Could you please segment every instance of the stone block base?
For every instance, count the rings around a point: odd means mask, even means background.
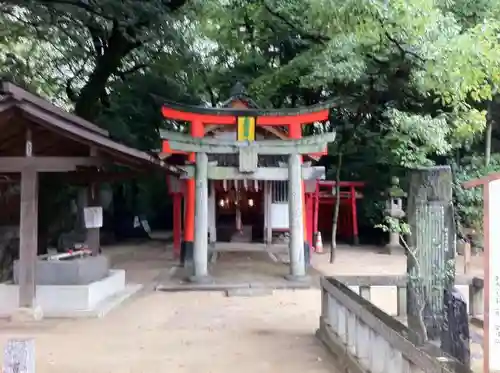
[[[57,260],[52,261],[44,260],[37,260],[36,265],[36,285],[86,285],[104,279],[109,273],[109,262],[108,258],[102,255],[66,260]],[[19,264],[16,260],[14,263],[14,283],[18,284],[19,268]]]
[[[36,299],[37,305],[43,313],[43,317],[78,317],[85,313],[91,314],[104,303],[122,293],[126,292],[125,277],[125,270],[111,270],[108,276],[101,280],[85,285],[38,285],[36,291]],[[19,310],[19,286],[14,284],[0,284],[0,317],[11,317]]]

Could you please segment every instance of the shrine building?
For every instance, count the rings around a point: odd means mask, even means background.
[[[169,191],[173,196],[174,250],[183,262],[193,260],[194,266],[193,281],[203,281],[208,277],[207,258],[209,251],[216,251],[228,245],[235,246],[241,244],[266,246],[274,244],[279,239],[289,241],[290,265],[290,279],[297,279],[305,275],[305,265],[313,239],[313,224],[318,219],[314,215],[314,198],[318,180],[325,179],[325,168],[312,165],[327,152],[328,143],[334,141],[335,133],[326,133],[318,136],[302,137],[302,126],[325,121],[329,118],[329,105],[319,105],[297,109],[261,110],[244,92],[240,85],[236,85],[231,98],[220,108],[195,107],[166,101],[161,110],[166,119],[188,123],[189,127],[188,134],[161,131],[162,143],[162,158],[169,158],[169,164],[176,158],[185,176],[169,176]]]

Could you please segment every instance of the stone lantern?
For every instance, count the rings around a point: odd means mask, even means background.
[[[386,215],[394,219],[401,220],[405,216],[405,212],[403,210],[403,199],[408,195],[400,187],[399,182],[399,178],[395,177],[392,177],[391,182],[391,187],[388,189],[387,194],[388,198],[386,202],[386,207],[385,211]],[[390,255],[395,249],[401,249],[402,247],[400,243],[400,232],[389,231],[389,242],[386,246],[387,251]]]

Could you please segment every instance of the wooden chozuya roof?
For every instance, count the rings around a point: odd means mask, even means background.
[[[111,139],[107,131],[75,115],[62,110],[49,102],[9,82],[0,82],[0,156],[23,156],[25,151],[25,138],[27,128],[31,130],[33,141],[33,154],[37,156],[54,157],[82,157],[89,156],[91,148],[97,150],[99,155],[111,163],[126,166],[137,170],[146,169],[157,169],[171,173],[180,174],[182,171],[160,159],[155,155],[125,145]]]

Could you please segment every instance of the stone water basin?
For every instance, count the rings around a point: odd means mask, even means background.
[[[106,256],[100,255],[98,256],[78,257],[70,258],[63,260],[47,260],[40,257],[36,263],[36,285],[87,285],[94,282],[99,281],[109,276],[109,261]],[[19,285],[19,260],[14,261],[14,283]]]

